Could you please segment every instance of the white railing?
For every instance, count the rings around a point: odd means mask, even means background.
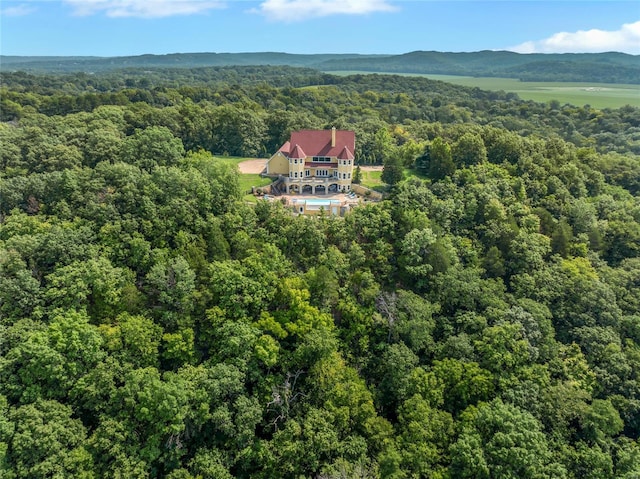
[[[336,177],[311,177],[295,178],[283,177],[285,183],[292,184],[308,184],[327,185],[335,183],[338,183],[340,179]]]

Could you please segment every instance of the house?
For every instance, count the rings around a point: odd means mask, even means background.
[[[266,168],[267,175],[281,177],[287,193],[295,192],[300,193],[325,194],[333,192],[343,192],[350,191],[354,165],[355,135],[354,131],[340,130],[333,129],[329,130],[304,130],[292,132],[290,139],[268,160]]]

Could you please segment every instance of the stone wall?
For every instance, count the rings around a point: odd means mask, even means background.
[[[366,198],[369,198],[373,200],[382,200],[384,196],[382,193],[376,191],[357,184],[352,184],[350,189],[357,194],[362,196]]]

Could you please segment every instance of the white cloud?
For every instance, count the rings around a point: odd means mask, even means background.
[[[573,33],[565,32],[557,33],[546,39],[535,41],[529,41],[507,49],[508,50],[523,53],[591,53],[614,51],[632,54],[640,54],[640,21],[623,25],[619,30],[609,31],[594,29],[586,31],[581,30]]]
[[[7,7],[0,9],[0,15],[7,17],[12,17],[23,16],[27,15],[36,11],[35,7],[25,4],[18,4],[18,5]]]
[[[396,10],[394,6],[390,4],[388,0],[264,0],[257,9],[253,9],[252,12],[261,14],[272,20],[287,22],[293,22],[302,21],[312,18],[341,14],[356,15],[377,12],[388,12]]]
[[[74,14],[82,16],[95,15],[93,14],[104,13],[109,17],[131,17],[154,18],[166,17],[178,15],[189,15],[201,13],[218,8],[223,8],[226,2],[215,0],[64,0],[64,2],[73,8]]]

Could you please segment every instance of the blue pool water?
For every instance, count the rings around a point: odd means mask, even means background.
[[[307,199],[305,200],[301,200],[308,206],[329,206],[332,204],[338,204],[341,202],[337,200],[312,199]]]

